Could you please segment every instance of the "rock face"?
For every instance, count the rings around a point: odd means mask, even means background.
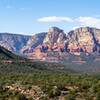
[[[95,51],[98,51],[99,53],[100,43],[100,30],[95,28],[83,27],[81,28],[79,28],[73,31],[69,32],[67,36],[68,38],[68,44],[69,42],[68,48],[69,48],[71,52],[77,51],[78,52],[82,51],[86,53],[91,53]]]
[[[19,53],[21,48],[25,45],[26,45],[27,41],[29,40],[30,36],[27,36],[15,34],[4,33],[0,33],[0,45],[13,52],[18,53]]]
[[[45,31],[44,33],[40,33],[36,34],[29,38],[29,39],[26,44],[21,50],[20,52],[23,54],[29,53],[33,52],[35,48],[39,45],[42,45],[43,43],[43,41],[47,33]]]
[[[41,50],[42,51],[46,51],[47,48],[49,48],[50,50],[51,46],[55,48],[56,46],[61,45],[63,44],[66,39],[66,34],[63,32],[64,31],[56,27],[51,27],[47,33],[40,33],[35,35],[30,38],[26,45],[27,46],[25,46],[21,49],[21,53],[24,53],[25,54],[34,52],[34,50],[37,51],[35,50],[38,46],[42,48],[40,48]]]
[[[45,38],[43,42],[45,44],[49,44],[50,45],[55,43],[59,44],[63,44],[66,38],[66,34],[63,32],[64,31],[56,27],[51,27],[48,32],[48,33]]]

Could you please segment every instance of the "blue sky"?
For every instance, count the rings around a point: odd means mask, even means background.
[[[48,31],[48,28],[52,26],[56,26],[61,28],[65,30],[65,32],[66,32],[72,29],[82,26],[88,26],[100,28],[100,24],[99,26],[100,20],[100,0],[0,0],[0,32],[8,32],[22,34],[32,34],[40,32]]]

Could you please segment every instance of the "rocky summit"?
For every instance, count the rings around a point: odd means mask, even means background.
[[[66,39],[66,34],[63,32],[64,31],[56,27],[51,27],[48,32],[48,33],[45,38],[43,42],[45,44],[54,45],[55,43],[59,44],[63,44]]]

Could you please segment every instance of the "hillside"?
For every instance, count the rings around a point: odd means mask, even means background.
[[[80,58],[80,56],[76,56],[71,54],[67,54],[68,59],[67,57],[66,59],[62,61],[62,60],[58,62],[53,61],[51,62],[52,61],[45,62],[41,61],[29,60],[27,59],[14,54],[10,51],[9,51],[6,49],[2,47],[0,47],[0,74],[2,71],[6,73],[7,71],[7,73],[11,72],[15,73],[17,72],[21,73],[25,72],[26,73],[30,73],[36,70],[44,70],[57,71],[71,73],[77,73],[75,72],[82,73],[99,73],[100,71],[100,66],[99,68],[100,62],[99,63],[100,59],[99,55],[98,58],[95,54],[90,56],[86,56],[83,54],[82,53]]]
[[[43,43],[43,41],[47,33],[48,32],[42,32],[44,33],[39,33],[34,35],[30,37],[25,46],[22,47],[20,51],[21,54],[33,52],[35,48],[39,45],[42,45]]]
[[[27,41],[29,40],[30,36],[22,35],[15,34],[11,33],[0,33],[0,45],[11,51],[15,53],[19,53],[21,48],[25,45],[26,45]]]
[[[6,73],[31,73],[38,70],[40,71],[42,70],[46,71],[44,70],[50,70],[54,71],[52,70],[58,71],[56,70],[60,71],[64,71],[65,65],[56,63],[49,63],[37,61],[31,61],[27,59],[15,54],[8,50],[3,47],[0,46],[0,73],[3,73],[1,72]],[[70,72],[74,73],[72,72],[77,72],[69,68],[68,70],[66,67],[66,72],[70,73]]]
[[[4,60],[8,61],[7,60],[17,61],[15,60],[20,60],[25,59],[21,57],[16,55],[10,51],[1,46],[0,47],[0,61]]]

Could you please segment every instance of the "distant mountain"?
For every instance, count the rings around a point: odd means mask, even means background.
[[[85,54],[86,56],[85,58],[87,58],[87,56],[92,54],[100,55],[100,29],[93,28],[89,27],[81,27],[71,31],[67,33],[66,33],[61,29],[57,27],[53,27],[49,28],[48,32],[44,32],[36,34],[32,36],[17,35],[15,34],[1,33],[0,36],[0,45],[15,53],[21,54],[26,56],[30,59],[36,59],[45,61],[61,61],[67,59],[67,58],[69,54],[79,56],[81,56],[81,54]]]
[[[73,54],[77,56],[81,55],[81,53],[84,53],[85,55],[89,55],[96,52],[99,56],[100,50],[100,29],[93,28],[87,27],[81,27],[71,31],[66,34],[65,33],[62,29],[55,27],[51,27],[48,31],[47,33],[43,33],[37,34],[31,37],[24,48],[21,49],[21,53],[27,55],[28,57],[28,58],[32,59],[36,59],[47,60],[47,61],[51,59],[57,59],[55,60],[61,59],[65,59],[67,57],[67,53]]]
[[[26,45],[27,42],[31,36],[20,35],[16,34],[4,33],[0,33],[0,45],[13,52],[18,53],[19,53],[21,48],[25,45]]]

